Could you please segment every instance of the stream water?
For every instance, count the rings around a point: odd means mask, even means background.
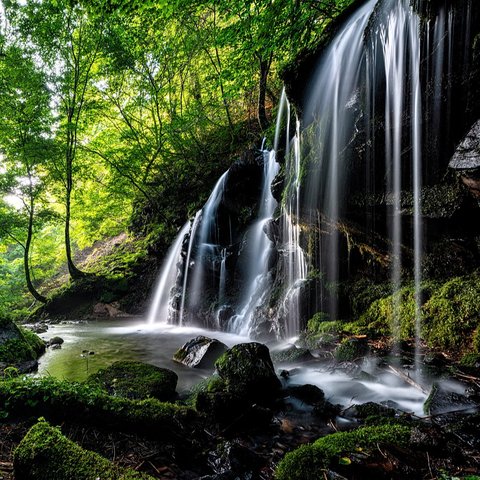
[[[136,320],[123,319],[91,322],[69,322],[51,326],[46,334],[41,336],[46,339],[58,336],[64,339],[63,348],[56,350],[48,349],[45,355],[40,359],[38,375],[42,376],[49,375],[61,379],[83,381],[92,373],[116,361],[127,360],[135,360],[149,363],[175,371],[179,377],[177,392],[182,393],[188,391],[191,387],[212,374],[213,370],[188,368],[171,360],[174,352],[186,342],[198,335],[204,335],[218,339],[230,347],[250,340],[246,337],[224,332],[164,324],[149,324],[140,319]],[[357,380],[343,372],[331,370],[321,363],[312,363],[300,365],[291,364],[276,366],[277,373],[284,369],[295,369],[289,379],[289,385],[311,383],[323,389],[328,401],[346,406],[369,401],[382,402],[390,401],[396,403],[397,408],[420,415],[425,396],[396,377],[387,373],[379,373],[374,362],[366,360],[364,364],[364,372],[375,374],[371,381]],[[283,348],[288,344],[284,343],[269,345],[272,351]]]

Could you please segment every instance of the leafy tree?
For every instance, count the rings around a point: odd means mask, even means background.
[[[80,142],[79,135],[83,126],[83,118],[94,102],[90,95],[96,62],[99,58],[99,46],[101,41],[102,27],[91,20],[80,5],[66,0],[39,2],[29,0],[25,3],[9,0],[4,3],[10,20],[20,38],[33,46],[49,77],[49,83],[53,91],[53,97],[56,102],[55,109],[58,116],[57,125],[56,140],[63,150],[63,161],[56,164],[55,172],[63,184],[64,190],[65,220],[65,246],[68,270],[73,279],[83,275],[73,262],[70,234],[71,222],[72,193],[74,189],[74,178],[78,168],[76,164],[78,146]]]
[[[38,200],[44,189],[42,178],[42,169],[51,159],[54,154],[52,142],[48,132],[51,125],[51,118],[49,105],[50,97],[44,76],[36,67],[34,63],[19,47],[14,45],[7,47],[0,62],[0,148],[3,166],[2,192],[16,197],[19,203],[16,208],[10,207],[4,202],[0,210],[0,235],[7,236],[23,248],[23,252],[25,278],[29,292],[39,301],[45,302],[46,298],[36,290],[32,280],[30,261],[31,248],[34,232],[34,223],[38,215],[36,211]]]

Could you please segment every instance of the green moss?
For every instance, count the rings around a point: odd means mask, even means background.
[[[410,427],[398,425],[382,425],[380,426],[365,427],[349,432],[339,432],[321,438],[312,444],[305,445],[287,454],[278,465],[275,474],[276,480],[316,480],[324,477],[324,471],[331,465],[338,464],[341,459],[361,449],[365,455],[369,449],[376,449],[378,444],[406,445],[410,436]]]
[[[424,324],[423,335],[429,345],[447,349],[464,349],[469,343],[465,340],[472,337],[474,331],[478,328],[480,321],[480,307],[479,303],[480,293],[480,278],[477,272],[467,276],[453,278],[442,285],[435,291],[423,308]],[[478,341],[476,343],[474,348],[478,348]]]
[[[62,435],[59,428],[52,427],[46,421],[40,421],[29,430],[14,452],[14,467],[16,477],[25,480],[92,480],[96,479],[113,480],[148,480],[153,478],[146,474],[138,472],[132,469],[121,468],[97,454],[82,448]]]
[[[307,329],[300,337],[300,341],[306,348],[315,349],[333,345],[335,342],[339,334],[343,331],[344,323],[340,321],[330,321],[327,313],[323,312],[317,312],[307,323]]]
[[[88,378],[87,383],[97,385],[103,388],[110,394],[131,399],[142,399],[152,397],[165,400],[173,397],[175,393],[178,377],[173,371],[140,362],[130,361],[120,361],[114,363],[108,367],[100,370]]]
[[[186,402],[187,405],[195,406],[198,394],[201,393],[214,393],[226,391],[226,385],[224,381],[217,375],[212,375],[211,377],[204,379],[195,385],[190,389],[190,394]]]
[[[368,352],[368,345],[366,339],[346,338],[341,343],[336,349],[334,353],[336,360],[340,362],[347,361],[353,361],[357,359],[365,356]]]
[[[97,424],[130,430],[136,430],[168,433],[179,429],[183,422],[196,418],[195,412],[188,408],[161,402],[157,399],[133,400],[110,396],[102,389],[95,385],[63,381],[52,378],[47,378],[7,379],[0,381],[0,417],[7,418],[26,418],[42,416],[57,421],[66,419],[80,421],[84,423]]]
[[[345,295],[348,299],[350,304],[350,308],[354,317],[358,317],[367,310],[370,305],[377,300],[391,295],[391,286],[389,282],[379,283],[373,283],[367,279],[360,279],[344,287]]]
[[[45,343],[34,333],[9,321],[5,321],[0,327],[6,337],[0,340],[0,362],[12,364],[25,361],[36,360],[45,350]]]
[[[480,354],[478,353],[468,353],[464,355],[463,356],[460,361],[460,365],[468,367],[474,367],[479,364],[480,364]]]
[[[398,317],[400,321],[399,329],[398,333],[401,339],[407,339],[414,335],[416,306],[415,301],[415,293],[413,287],[404,287],[399,291],[387,297],[376,300],[369,307],[360,317],[358,321],[344,328],[349,332],[355,334],[366,334],[372,336],[392,335],[392,326],[394,322],[394,312],[398,311]]]

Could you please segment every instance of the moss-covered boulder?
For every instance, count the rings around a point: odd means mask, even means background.
[[[51,377],[33,378],[10,378],[0,381],[0,417],[9,419],[36,418],[42,416],[53,422],[70,421],[93,425],[102,425],[102,427],[125,431],[131,431],[173,439],[185,434],[184,430],[189,429],[198,416],[194,410],[189,408],[151,398],[143,400],[133,400],[109,395],[101,388],[96,385],[58,380]]]
[[[296,345],[292,345],[284,349],[275,351],[271,353],[271,357],[274,363],[298,363],[311,361],[315,359],[315,358],[307,348],[299,347],[294,346]]]
[[[253,401],[269,401],[276,397],[281,387],[281,383],[277,377],[270,356],[268,348],[265,345],[255,342],[236,345],[223,354],[218,360],[215,365],[219,375],[225,383],[226,390],[233,393],[244,396]]]
[[[220,341],[203,336],[197,336],[197,337],[187,342],[174,354],[173,359],[176,362],[181,363],[189,367],[198,368],[213,368],[215,361],[229,348]]]
[[[364,457],[368,455],[370,450],[376,450],[382,445],[389,445],[404,446],[409,442],[411,428],[403,425],[382,425],[371,427],[365,427],[349,432],[340,432],[325,436],[311,444],[305,445],[287,454],[277,466],[275,478],[279,480],[317,480],[324,477],[325,469],[343,465],[348,466],[351,462],[350,455],[361,451]]]
[[[161,400],[168,400],[174,397],[178,378],[177,374],[171,370],[140,362],[132,361],[120,361],[114,363],[108,367],[100,370],[88,378],[87,383],[99,386],[105,390],[111,395],[132,399],[143,399],[151,397]]]
[[[24,480],[93,480],[97,479],[112,480],[154,480],[149,475],[130,469],[118,467],[108,460],[96,453],[84,449],[62,435],[59,428],[53,427],[45,421],[41,421],[30,429],[14,452],[14,469],[16,478]]]
[[[340,362],[349,361],[354,361],[362,358],[367,355],[369,350],[368,343],[366,338],[357,338],[353,337],[344,339],[336,349],[334,353],[336,360]]]
[[[3,366],[14,365],[35,360],[45,351],[45,343],[34,333],[22,327],[18,326],[10,320],[6,319],[0,319],[0,362]]]

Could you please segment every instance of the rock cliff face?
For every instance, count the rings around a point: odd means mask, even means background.
[[[379,83],[372,98],[368,84],[361,83],[348,105],[354,116],[352,134],[345,143],[348,148],[337,160],[347,172],[338,199],[340,205],[336,218],[332,218],[324,201],[329,179],[328,175],[315,203],[308,197],[308,178],[323,160],[318,158],[318,136],[314,133],[322,119],[320,111],[316,119],[308,116],[308,103],[312,101],[312,87],[318,66],[332,39],[353,12],[369,2],[358,1],[330,26],[315,52],[306,52],[282,73],[288,95],[303,123],[302,146],[303,189],[299,217],[295,220],[300,226],[300,243],[308,259],[309,275],[302,283],[301,326],[316,312],[321,311],[339,318],[355,316],[356,284],[378,285],[390,283],[395,258],[392,252],[392,217],[398,218],[400,267],[402,282],[413,281],[415,257],[414,241],[416,199],[421,201],[422,242],[421,279],[446,278],[471,272],[480,266],[480,211],[478,201],[480,197],[480,100],[480,5],[472,1],[458,2],[445,0],[440,2],[416,1],[413,7],[418,14],[421,99],[420,146],[422,183],[420,191],[415,194],[411,158],[413,109],[409,107],[413,95],[407,91],[397,93],[404,96],[404,109],[399,120],[401,154],[399,158],[402,168],[399,180],[401,188],[397,196],[386,188],[391,171],[388,163],[393,154],[388,148],[389,135],[393,135],[383,106],[388,102],[383,86]],[[275,279],[270,300],[259,311],[259,316],[277,326],[273,329],[281,332],[287,319],[282,317],[284,266],[279,262],[272,272]],[[370,45],[385,19],[384,7],[394,3],[387,0],[381,0],[369,20],[364,38],[368,58]],[[284,241],[278,217],[272,222],[270,235],[279,250]],[[333,277],[326,266],[334,242],[338,259],[338,270]],[[405,85],[411,82],[413,68],[410,63],[405,69]],[[382,60],[377,58],[377,71],[383,68]],[[360,76],[364,75],[367,67],[363,64]],[[377,73],[376,81],[385,82]]]

